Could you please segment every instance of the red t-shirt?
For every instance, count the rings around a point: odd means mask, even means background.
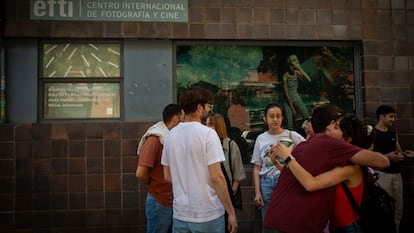
[[[296,179],[286,166],[282,171],[277,185],[272,194],[264,220],[263,227],[291,233],[321,233],[326,225],[332,213],[334,202],[335,187],[332,187],[317,191],[311,192],[307,192],[301,184]],[[292,154],[301,165],[314,176],[329,170],[337,166],[345,166],[351,157],[362,149],[341,140],[322,134],[316,134],[308,140],[297,145],[293,151]]]
[[[336,185],[335,198],[335,203],[332,221],[334,228],[342,227],[350,224],[358,220],[359,218],[358,214],[356,213],[343,189],[341,184]],[[361,205],[363,194],[364,184],[363,179],[360,184],[353,188],[349,188],[350,191],[355,199],[359,205]]]
[[[172,208],[172,203],[173,199],[172,188],[171,184],[164,180],[163,166],[161,164],[161,158],[163,146],[160,142],[158,136],[152,136],[147,137],[140,151],[138,165],[143,166],[150,168],[149,179],[148,192],[162,205]]]

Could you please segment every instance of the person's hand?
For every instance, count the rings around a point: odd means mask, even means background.
[[[254,202],[254,203],[256,206],[257,207],[260,209],[261,208],[264,206],[264,202],[261,195],[255,195]]]
[[[411,158],[413,158],[414,156],[414,151],[412,150],[404,150],[403,153],[406,157]]]
[[[236,186],[236,181],[233,181],[232,189],[233,195],[235,195],[240,184],[239,185],[238,181]]]
[[[400,161],[404,160],[404,156],[403,156],[402,152],[397,151],[393,151],[393,152],[387,154],[386,156],[392,161],[396,162],[400,162]]]
[[[228,231],[231,233],[236,233],[238,229],[238,225],[236,217],[236,215],[229,215],[228,218]]]
[[[300,61],[294,60],[296,61],[291,61],[291,65],[294,71],[295,70],[302,70],[301,66],[299,62]]]
[[[271,160],[276,159],[276,161],[278,156],[284,160],[290,155],[293,147],[293,143],[290,147],[287,147],[282,143],[279,142],[278,144],[274,145],[271,149]]]

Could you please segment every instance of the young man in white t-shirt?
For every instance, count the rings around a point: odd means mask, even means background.
[[[238,227],[235,212],[228,191],[226,181],[221,169],[220,163],[225,160],[224,154],[222,148],[218,135],[213,129],[201,124],[201,120],[207,116],[208,112],[212,110],[212,102],[214,98],[213,94],[207,90],[199,87],[190,87],[180,97],[180,104],[185,113],[185,120],[170,131],[165,140],[161,163],[164,167],[164,175],[166,180],[172,183],[174,199],[173,202],[173,232],[205,232],[220,233],[224,232],[225,226],[232,233],[236,233]],[[228,227],[224,222],[224,211],[228,212]]]

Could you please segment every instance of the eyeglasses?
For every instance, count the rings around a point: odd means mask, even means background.
[[[213,110],[214,105],[209,103],[205,104],[207,105],[208,108],[209,106],[210,111],[214,111]]]

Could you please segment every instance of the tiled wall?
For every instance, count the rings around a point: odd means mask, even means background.
[[[1,187],[1,218],[0,229],[6,229],[29,230],[54,229],[60,232],[70,232],[88,229],[101,229],[105,227],[116,229],[133,229],[137,231],[144,224],[142,200],[145,195],[145,187],[140,187],[135,177],[135,171],[137,160],[135,153],[139,133],[143,131],[146,124],[129,123],[99,124],[37,124],[23,123],[18,125],[0,125],[1,133],[0,145],[1,157],[0,161]]]
[[[0,232],[68,232],[145,232],[145,209],[146,186],[139,183],[134,175],[137,162],[136,150],[138,139],[152,123],[137,123],[49,124],[23,123],[18,125],[0,124]],[[244,203],[243,210],[236,210],[240,226],[239,233],[259,233],[261,225],[260,213],[254,206],[253,199],[254,191],[252,179],[252,167],[246,166],[247,178],[241,183]],[[411,232],[414,226],[411,221],[414,203],[412,199],[414,173],[411,165],[404,167],[405,189],[405,213],[401,232]]]
[[[149,123],[108,123],[86,124],[41,124],[24,123],[17,125],[0,124],[0,232],[59,232],[144,232],[146,221],[144,212],[146,192],[146,187],[138,182],[135,176],[135,172],[137,161],[136,150],[138,139],[150,125]],[[244,203],[244,211],[238,211],[238,215],[242,232],[259,232],[260,226],[259,212],[253,206],[253,192],[251,170],[248,169],[247,178],[242,184]]]
[[[393,105],[398,111],[398,130],[403,147],[414,149],[414,2],[410,0],[198,0],[189,0],[189,23],[173,23],[34,21],[29,20],[29,0],[4,0],[0,2],[2,10],[1,36],[36,38],[42,37],[71,38],[179,39],[270,40],[353,40],[362,42],[362,103],[365,115],[373,116],[377,106],[384,103]],[[48,124],[24,123],[13,125],[0,125],[0,232],[11,232],[14,228],[21,232],[142,232],[145,225],[144,206],[145,187],[139,186],[134,174],[136,162],[135,149],[138,137],[149,123],[122,123],[82,124]],[[238,214],[241,226],[239,232],[260,232],[260,219],[251,202],[253,193],[251,182],[251,170],[242,186],[246,208]],[[408,161],[404,167],[405,209],[401,232],[413,232],[414,204],[414,161]]]

